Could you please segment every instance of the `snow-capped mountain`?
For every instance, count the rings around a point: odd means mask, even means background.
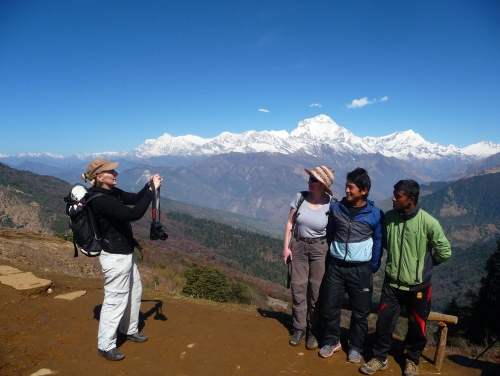
[[[286,131],[264,131],[260,132],[252,131],[248,131],[241,134],[235,134],[228,132],[223,132],[217,137],[206,139],[196,136],[191,135],[175,137],[165,134],[157,139],[153,139],[147,140],[137,148],[127,153],[144,158],[172,155],[181,156],[193,156],[204,155],[208,156],[233,152],[251,153],[260,152],[280,152],[285,153],[289,152],[281,147],[284,142],[289,136]]]
[[[361,138],[337,124],[327,115],[319,115],[313,118],[302,120],[291,133],[284,131],[249,131],[239,134],[224,132],[215,137],[206,139],[193,135],[189,135],[174,137],[166,133],[157,139],[149,139],[134,149],[126,152],[107,152],[75,155],[68,157],[46,153],[20,154],[16,156],[0,155],[0,161],[14,165],[20,165],[24,160],[56,166],[82,165],[97,157],[106,157],[120,160],[123,167],[141,163],[153,165],[187,165],[195,161],[232,152],[245,153],[258,153],[262,152],[277,153],[285,155],[295,153],[338,163],[340,157],[344,160],[355,160],[364,155],[378,153],[385,157],[393,158],[410,163],[422,172],[438,179],[469,164],[474,163],[500,152],[500,145],[489,142],[482,142],[462,148],[451,145],[445,146],[428,142],[412,130],[397,132],[387,136]]]
[[[17,157],[32,158],[45,158],[60,159],[64,159],[65,157],[61,155],[51,153],[43,152],[41,153],[21,153],[17,155]],[[0,155],[0,156],[5,157],[7,156],[5,155]]]
[[[233,152],[249,153],[262,152],[273,152],[287,154],[302,151],[315,156],[325,144],[339,153],[349,152],[359,154],[375,152],[364,143],[361,138],[357,137],[348,130],[337,125],[332,119],[325,115],[320,115],[316,117],[299,122],[298,127],[289,134],[287,131],[249,131],[239,134],[224,132],[217,137],[205,139],[193,135],[173,137],[167,133],[157,139],[146,140],[143,144],[126,154],[144,158],[157,157],[170,155],[183,156],[208,156]]]
[[[397,132],[390,135],[377,138],[373,137],[367,137],[363,138],[364,142],[372,147],[374,151],[382,154],[386,156],[394,157],[400,159],[407,160],[415,158],[420,159],[437,159],[445,157],[456,157],[462,154],[461,150],[453,145],[446,146],[442,146],[436,143],[431,143],[426,141],[417,133],[412,130]]]
[[[478,156],[487,157],[500,152],[500,144],[495,144],[491,142],[483,142],[485,141],[470,145],[461,149],[462,153],[473,156]]]
[[[493,154],[500,152],[500,144],[494,144],[490,142],[483,142],[460,149],[453,145],[444,146],[426,141],[417,133],[412,130],[397,132],[387,136],[379,137],[358,137],[348,130],[338,125],[329,117],[325,115],[320,115],[299,122],[297,128],[290,133],[283,131],[249,131],[239,134],[225,132],[216,137],[207,139],[191,135],[175,137],[165,134],[157,139],[147,140],[135,149],[121,155],[126,156],[133,156],[137,158],[147,158],[165,156],[209,156],[234,152],[248,153],[263,152],[272,152],[288,154],[300,151],[315,156],[319,156],[324,152],[325,148],[332,151],[336,154],[348,154],[359,155],[371,153],[379,153],[385,156],[406,160],[420,159],[425,160],[448,158],[481,159]]]

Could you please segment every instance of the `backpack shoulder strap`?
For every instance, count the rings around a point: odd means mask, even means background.
[[[296,213],[298,213],[300,207],[305,199],[307,198],[309,191],[301,191],[301,196],[297,204]]]
[[[104,195],[103,193],[97,192],[94,193],[88,192],[85,197],[84,207],[90,212],[92,211],[88,204],[95,198],[99,196]]]
[[[293,217],[292,230],[291,228],[292,234],[292,236],[295,236],[296,226],[296,221],[298,214],[299,216],[299,211],[300,207],[305,199],[306,199],[309,192],[310,191],[300,191],[301,195],[299,199],[297,204],[296,211]]]
[[[327,215],[325,216],[329,216],[331,208],[332,205],[338,201],[334,196],[330,196],[330,201],[328,209],[325,214]]]
[[[90,202],[90,201],[96,197],[103,195],[103,193],[98,192],[92,193],[88,192],[90,193],[87,193],[86,198],[86,203]]]

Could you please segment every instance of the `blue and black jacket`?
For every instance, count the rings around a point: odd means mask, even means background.
[[[383,213],[371,200],[367,200],[367,204],[351,219],[347,205],[347,201],[345,197],[341,200],[331,205],[327,230],[327,234],[330,245],[329,251],[331,256],[334,260],[350,264],[362,264],[371,263],[372,273],[377,272],[379,268],[383,251],[382,246],[382,237]]]

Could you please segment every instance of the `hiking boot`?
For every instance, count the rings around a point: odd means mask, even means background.
[[[289,341],[289,344],[293,346],[298,346],[302,341],[305,337],[305,330],[301,329],[294,329],[293,333]]]
[[[360,363],[361,358],[361,354],[357,351],[352,349],[350,350],[349,351],[348,358],[348,362],[353,363]]]
[[[145,342],[148,340],[148,336],[144,334],[143,334],[138,331],[138,332],[135,333],[131,335],[127,335],[127,340],[131,340],[131,341],[140,343]]]
[[[334,352],[340,351],[341,345],[339,341],[336,345],[325,345],[320,349],[319,354],[320,357],[325,358],[332,356]]]
[[[311,334],[307,337],[306,344],[306,349],[310,350],[314,350],[318,348],[318,342],[315,336]]]
[[[388,366],[388,362],[387,359],[383,362],[375,358],[372,358],[369,362],[360,367],[359,371],[364,374],[369,375],[375,374],[377,371],[381,371],[386,370]]]
[[[404,376],[419,376],[418,366],[412,361],[410,359],[406,359],[405,364],[405,369],[403,375]]]
[[[116,347],[106,351],[98,349],[98,355],[104,357],[108,360],[113,361],[118,361],[124,359],[124,354],[119,350]]]

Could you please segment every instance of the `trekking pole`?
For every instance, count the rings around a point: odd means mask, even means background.
[[[287,288],[289,288],[291,287],[292,269],[291,261],[292,261],[290,256],[289,255],[286,261],[288,267],[287,280]]]
[[[499,338],[497,338],[480,354],[473,360],[468,364],[468,367],[472,366],[472,364],[473,364],[485,353],[497,342]],[[495,372],[496,374],[496,369]]]
[[[155,189],[154,185],[151,181],[150,185],[153,192],[152,213],[152,220],[150,230],[150,240],[165,240],[168,238],[168,234],[165,231],[160,221],[161,212],[160,207],[160,188]],[[158,214],[158,219],[156,218]]]
[[[156,189],[155,190],[154,184],[150,184],[152,185],[153,194],[152,211],[152,223],[156,222],[160,222],[160,202],[159,197],[160,191],[159,193],[160,188]],[[156,219],[157,213],[158,215],[158,221]]]

